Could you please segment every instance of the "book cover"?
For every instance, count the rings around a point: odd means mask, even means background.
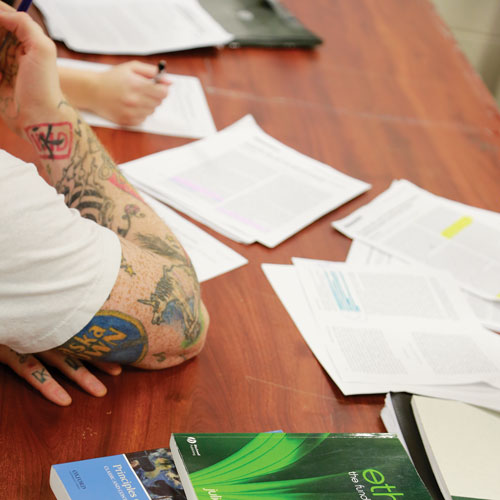
[[[58,500],[185,500],[186,498],[174,464],[170,450],[166,448],[156,449],[53,465],[50,474],[50,487]]]
[[[391,434],[273,433],[243,434],[191,434],[173,433],[170,444],[174,460],[188,500],[418,500],[426,500],[431,498],[397,437]]]

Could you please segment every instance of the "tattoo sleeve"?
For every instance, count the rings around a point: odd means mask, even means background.
[[[201,303],[199,284],[193,267],[185,251],[166,225],[142,199],[122,174],[90,128],[66,102],[60,102],[57,120],[35,123],[25,128],[25,135],[34,147],[48,172],[51,182],[58,192],[64,195],[67,206],[77,209],[81,215],[115,232],[122,238],[122,253],[126,245],[132,245],[139,256],[131,259],[123,255],[119,272],[125,277],[115,295],[111,294],[104,308],[86,326],[59,349],[80,359],[122,363],[140,363],[147,355],[146,364],[152,358],[158,364],[163,357],[168,361],[172,356],[183,357],[183,351],[197,342],[204,330],[200,317]],[[148,356],[150,330],[155,333],[154,346]],[[168,339],[162,342],[155,339],[167,335]],[[154,273],[146,263],[154,262]]]

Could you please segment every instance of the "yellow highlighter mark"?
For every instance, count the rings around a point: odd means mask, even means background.
[[[441,235],[446,238],[450,239],[454,237],[473,222],[472,217],[463,216],[459,219],[441,232]]]

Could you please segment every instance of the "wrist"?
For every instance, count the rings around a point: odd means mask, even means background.
[[[60,82],[62,90],[70,103],[77,108],[94,111],[95,101],[98,97],[99,89],[99,73],[92,71],[83,71],[78,69],[58,67]]]
[[[41,160],[55,160],[68,158],[71,153],[75,132],[76,119],[77,115],[73,108],[61,97],[59,103],[52,106],[47,106],[36,109],[31,113],[23,118],[22,123],[22,129],[19,134],[28,141],[34,148]]]

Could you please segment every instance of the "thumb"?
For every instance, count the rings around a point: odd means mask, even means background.
[[[24,46],[25,51],[27,51],[32,47],[49,48],[52,43],[50,39],[45,36],[41,27],[25,12],[9,11],[0,10],[0,26],[4,28],[9,32],[13,34],[18,41]],[[2,43],[2,46],[5,42],[5,38]],[[7,33],[6,38],[10,35]]]
[[[155,65],[144,63],[137,61],[132,61],[130,64],[133,71],[137,74],[144,77],[149,79],[153,79],[157,75],[158,71],[158,67]]]

